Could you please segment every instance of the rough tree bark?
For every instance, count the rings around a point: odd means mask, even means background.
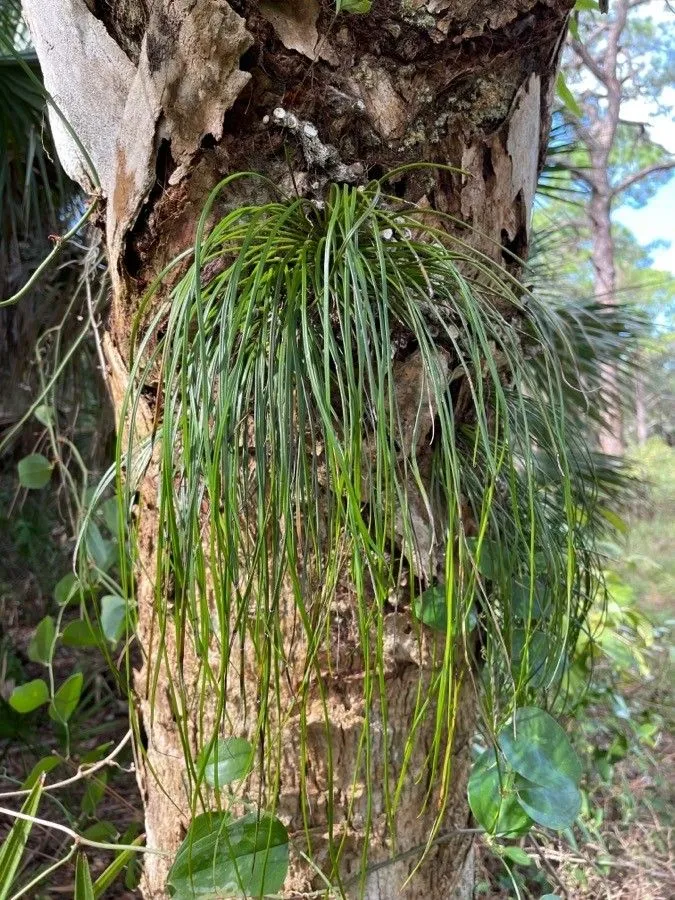
[[[530,210],[548,127],[552,88],[571,0],[375,0],[370,15],[335,15],[334,0],[161,0],[114,4],[99,0],[23,0],[47,85],[96,165],[105,204],[105,227],[114,294],[106,344],[116,402],[125,386],[131,320],[145,289],[165,263],[193,241],[196,218],[210,189],[226,173],[254,169],[293,190],[310,191],[330,180],[362,182],[402,163],[421,160],[448,163],[464,171],[406,174],[395,185],[400,196],[451,213],[472,225],[478,248],[504,264],[527,252]],[[398,810],[399,862],[378,866],[392,852],[377,796],[365,897],[466,898],[472,895],[471,837],[458,830],[469,823],[465,798],[470,737],[474,726],[472,693],[466,688],[457,703],[453,792],[444,823],[446,833],[408,887],[398,894],[417,857],[404,851],[425,842],[435,810],[418,815],[425,785],[411,785]],[[146,677],[154,666],[152,583],[139,575],[139,639],[146,663],[136,682],[137,703],[147,742],[147,760],[162,786],[139,757],[139,782],[145,807],[147,844],[174,852],[189,820],[174,713],[162,689],[163,669],[154,709],[150,709]],[[361,686],[352,687],[344,672],[327,685],[329,707],[333,714],[337,814],[344,818],[363,702]],[[418,666],[411,656],[392,648],[388,685],[393,746],[404,735]],[[284,773],[278,810],[291,832],[301,830],[296,747],[292,727],[284,733]],[[311,825],[318,838],[325,829],[325,737],[317,737],[309,762],[314,800]],[[86,165],[65,129],[54,120],[59,152],[67,170],[88,190],[93,186]],[[143,889],[145,897],[165,897],[166,860],[152,857],[146,861]],[[297,862],[286,884],[287,897],[321,886],[311,871]],[[350,821],[343,876],[359,871],[361,851],[358,822]],[[146,528],[141,562],[153,562],[153,533]],[[152,522],[152,476],[145,485],[145,521]],[[180,674],[190,690],[193,660],[186,651]]]

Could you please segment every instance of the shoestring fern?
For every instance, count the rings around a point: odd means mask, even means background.
[[[218,218],[213,214],[234,182],[236,175],[217,186],[203,211],[189,265],[161,301],[165,272],[148,293],[134,325],[131,381],[118,448],[117,474],[121,516],[126,518],[149,467],[156,469],[152,499],[159,525],[151,575],[157,632],[181,732],[194,815],[209,807],[204,763],[222,735],[248,739],[258,747],[248,795],[271,813],[283,807],[283,741],[295,730],[301,769],[317,707],[327,735],[325,823],[329,847],[325,875],[338,890],[344,841],[332,788],[330,684],[350,673],[339,641],[345,640],[361,673],[363,714],[348,814],[361,810],[364,872],[374,792],[384,790],[387,824],[394,844],[397,805],[409,782],[424,779],[423,803],[437,810],[430,843],[442,822],[451,788],[454,720],[459,689],[473,680],[481,712],[481,728],[492,739],[520,707],[554,705],[564,693],[568,659],[590,604],[602,589],[594,539],[624,482],[590,451],[588,432],[598,384],[597,347],[616,354],[629,335],[604,331],[609,314],[591,306],[575,311],[541,300],[470,244],[460,224],[388,196],[379,181],[360,189],[331,184],[321,202],[300,196],[238,207]],[[406,643],[420,670],[403,748],[388,745],[388,684],[394,645]],[[152,435],[134,427],[135,410],[147,389],[157,396],[158,414]],[[299,786],[308,853],[311,857],[311,801],[301,775]],[[421,759],[415,748],[424,728],[431,734]],[[128,597],[135,595],[133,571],[122,572]],[[188,658],[198,674],[183,677]],[[341,638],[340,622],[348,621],[348,639]],[[129,521],[132,540],[142,525]]]

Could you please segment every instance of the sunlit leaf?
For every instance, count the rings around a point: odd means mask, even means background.
[[[50,717],[56,721],[68,722],[79,702],[83,681],[83,675],[80,671],[70,676],[59,688],[50,704],[49,713]]]
[[[582,118],[583,112],[579,104],[568,87],[563,73],[559,72],[556,81],[556,91],[558,96],[570,113],[577,118]]]
[[[562,776],[569,779],[573,785],[578,784],[582,772],[581,765],[565,733],[558,723],[546,711],[533,707],[522,707],[517,710],[512,721],[500,731],[498,738],[499,746],[511,767],[519,774],[538,785],[558,784]]]
[[[10,706],[18,712],[24,714],[31,712],[38,708],[45,703],[49,701],[49,689],[47,683],[42,679],[36,679],[15,687],[9,699]]]

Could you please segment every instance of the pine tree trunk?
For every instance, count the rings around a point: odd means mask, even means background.
[[[131,321],[145,290],[165,264],[193,241],[196,219],[212,186],[227,173],[255,169],[290,191],[317,192],[330,180],[362,183],[408,161],[441,162],[457,169],[407,173],[396,180],[400,196],[451,214],[473,226],[471,241],[484,253],[514,269],[513,254],[527,254],[530,209],[548,128],[552,87],[571,0],[502,0],[469,4],[448,0],[376,0],[369,15],[339,15],[329,0],[230,0],[158,0],[153,4],[111,4],[94,0],[23,0],[47,85],[95,162],[106,205],[106,234],[115,294],[106,345],[117,408],[126,387]],[[186,695],[196,697],[202,671],[189,642],[180,653],[169,635],[164,660],[158,660],[155,598],[151,576],[157,526],[152,465],[144,485],[138,585],[138,638],[146,661],[136,680],[137,708],[147,750],[138,757],[148,845],[175,853],[189,819],[183,760],[176,721],[182,715],[194,734],[193,754],[198,751],[197,711],[172,705],[167,680],[181,678]],[[373,734],[372,827],[364,892],[367,899],[472,897],[472,838],[465,796],[476,702],[466,673],[454,707],[453,787],[438,840],[411,882],[403,887],[428,836],[437,808],[420,813],[428,785],[411,782],[398,804],[395,852],[378,791],[382,740]],[[364,797],[357,799],[346,822],[363,715],[362,661],[357,653],[326,685],[331,730],[327,736],[318,709],[306,709],[311,738],[305,772],[300,771],[297,716],[281,727],[282,769],[277,811],[293,834],[303,834],[300,781],[307,778],[314,860],[326,867],[327,792],[332,790],[337,825],[346,836],[341,875],[349,896],[357,896],[363,846]],[[421,663],[405,644],[406,625],[393,611],[387,625],[398,638],[386,647],[390,748],[404,745]],[[57,122],[58,151],[68,171],[89,188],[94,183],[81,154]],[[285,887],[286,896],[305,896],[324,882],[297,856]],[[146,857],[143,891],[146,898],[164,898],[167,858]],[[235,688],[227,698],[234,733],[249,735],[254,724]],[[298,658],[293,610],[289,602],[283,638]],[[422,732],[415,752],[422,767],[430,737]],[[327,741],[333,755],[333,786],[327,780]],[[285,674],[291,703],[296,672],[291,665]],[[152,422],[154,399],[138,413]],[[257,678],[244,661],[241,683]],[[244,198],[233,191],[225,198],[231,206]],[[247,201],[264,197],[248,185]],[[339,589],[348,599],[351,588],[345,583]],[[203,721],[214,711],[199,709]]]
[[[635,378],[635,415],[636,437],[639,446],[645,446],[649,437],[649,425],[648,420],[645,375],[643,371],[637,371]]]
[[[595,295],[599,302],[608,305],[616,305],[616,278],[614,256],[614,245],[611,230],[611,208],[610,193],[606,169],[598,168],[594,171],[596,183],[593,188],[589,210],[593,240],[592,260],[595,272]],[[618,379],[615,364],[603,364],[604,401],[604,423],[599,435],[600,447],[604,453],[621,457],[624,453],[623,426],[620,402],[618,396]]]

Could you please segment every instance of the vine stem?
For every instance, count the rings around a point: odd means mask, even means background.
[[[130,844],[119,844],[95,841],[85,838],[70,828],[59,823],[54,822],[0,806],[0,813],[21,820],[66,834],[74,841],[76,847],[85,846],[101,850],[106,850],[114,852],[123,851],[130,851],[167,857],[171,856],[167,852],[154,848]]]
[[[20,289],[7,299],[0,301],[0,308],[14,305],[26,295],[46,270],[61,253],[67,241],[74,236],[87,221],[99,203],[101,195],[97,194],[81,216],[66,234],[58,238],[52,251],[47,255]]]
[[[118,744],[108,756],[98,762],[85,767],[80,766],[75,774],[68,778],[50,785],[43,786],[43,792],[53,791],[72,784],[89,776],[101,769],[111,764],[116,757],[131,739],[133,731],[129,730]],[[15,791],[0,793],[0,800],[29,795],[30,790],[26,789],[21,789]],[[0,810],[15,815],[19,813],[12,813],[6,810]]]

